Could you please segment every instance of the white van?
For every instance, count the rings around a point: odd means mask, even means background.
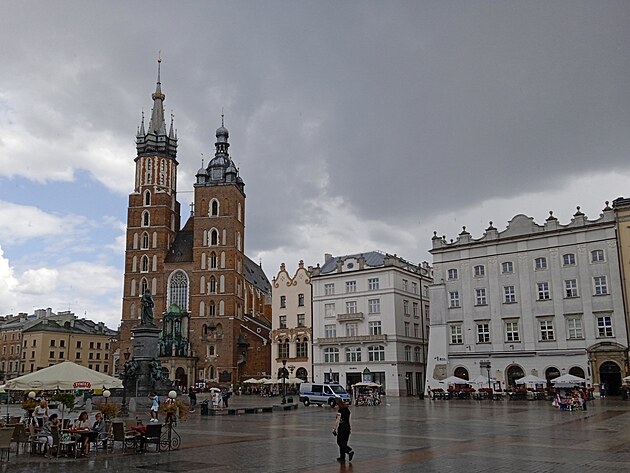
[[[335,403],[337,398],[343,399],[346,403],[350,404],[351,400],[350,396],[347,392],[341,385],[337,384],[311,383],[301,383],[299,400],[304,403],[305,407],[311,404],[316,404],[320,406],[324,404],[328,404],[332,407]]]

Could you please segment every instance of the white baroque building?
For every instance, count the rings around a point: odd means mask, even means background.
[[[378,252],[366,253],[336,257],[326,253],[323,266],[309,267],[313,292],[313,375],[316,382],[338,382],[346,387],[367,379],[379,383],[387,395],[414,395],[423,392],[429,324],[428,286],[432,283],[432,273],[429,264],[414,265],[394,255],[388,255]]]
[[[274,377],[280,378],[281,370],[284,366],[289,372],[289,377],[296,377],[306,381],[312,381],[312,361],[311,357],[312,345],[312,306],[310,274],[301,260],[295,273],[292,277],[287,271],[284,263],[281,264],[279,272],[272,280],[272,329],[271,333],[272,349],[271,371]]]
[[[566,372],[582,377],[595,386],[603,379],[611,386],[618,386],[626,366],[628,342],[621,285],[615,226],[615,213],[607,204],[599,219],[590,220],[578,209],[569,224],[561,225],[551,212],[543,226],[524,215],[516,215],[501,233],[491,224],[482,237],[474,240],[465,228],[455,241],[447,242],[444,237],[433,236],[434,282],[429,291],[432,306],[427,389],[442,387],[438,380],[454,375],[467,379],[490,374],[503,388],[514,384],[515,379],[531,374],[550,380]]]

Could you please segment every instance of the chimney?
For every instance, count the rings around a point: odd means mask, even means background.
[[[325,253],[324,255],[325,261],[325,263],[332,259],[333,255],[329,253]]]

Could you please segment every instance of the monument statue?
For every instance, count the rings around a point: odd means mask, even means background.
[[[155,326],[154,321],[153,311],[154,303],[148,288],[142,296],[141,301],[142,310],[141,313],[141,325]]]

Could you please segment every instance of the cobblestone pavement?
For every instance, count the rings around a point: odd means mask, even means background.
[[[528,473],[585,471],[594,472],[628,471],[630,463],[630,402],[609,399],[590,401],[588,411],[567,412],[558,410],[545,401],[433,401],[408,398],[388,398],[383,405],[376,407],[351,407],[353,431],[349,443],[357,453],[352,464],[341,465],[335,461],[338,451],[331,432],[335,411],[327,407],[303,407],[290,411],[232,416],[200,416],[200,408],[176,427],[183,439],[179,451],[156,453],[92,453],[90,458],[49,460],[27,454],[11,455],[11,462],[0,464],[0,472],[25,472],[60,471],[66,473],[93,471],[170,473],[179,472],[293,472],[316,473],[341,472],[465,472],[470,473],[515,471]],[[261,406],[279,402],[277,398],[272,400],[244,396],[232,398],[230,407]]]

